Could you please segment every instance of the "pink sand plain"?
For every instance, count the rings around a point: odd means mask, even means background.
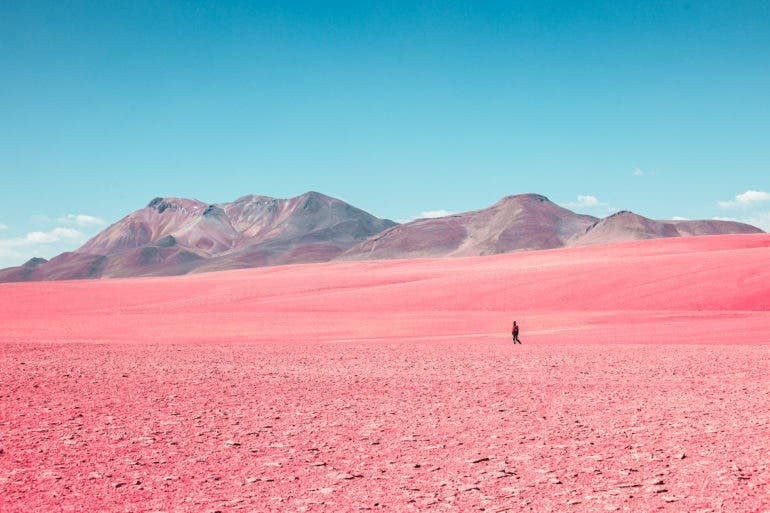
[[[45,511],[635,511],[770,511],[770,234],[671,239],[476,258],[334,263],[267,268],[167,278],[10,284],[0,286],[0,512]],[[521,323],[523,346],[510,344],[510,323],[515,318]]]

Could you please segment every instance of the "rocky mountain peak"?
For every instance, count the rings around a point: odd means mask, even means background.
[[[37,266],[48,262],[48,260],[44,258],[38,257],[33,257],[23,264],[23,267],[28,268],[32,268],[37,267]]]

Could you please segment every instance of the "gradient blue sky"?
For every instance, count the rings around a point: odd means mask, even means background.
[[[251,192],[286,198],[313,189],[341,198],[377,215],[402,221],[429,211],[462,211],[485,207],[507,194],[536,191],[576,210],[602,216],[623,208],[651,217],[737,218],[770,228],[770,66],[770,5],[767,1],[427,2],[305,2],[61,1],[0,2],[0,266],[19,264],[35,254],[47,257],[76,246],[103,227],[158,196],[181,196],[222,203]]]

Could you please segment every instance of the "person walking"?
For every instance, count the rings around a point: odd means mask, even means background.
[[[512,329],[512,333],[513,343],[516,344],[516,343],[521,344],[521,342],[519,338],[519,326],[515,320],[514,319]]]

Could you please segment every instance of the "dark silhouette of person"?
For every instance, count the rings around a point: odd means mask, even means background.
[[[516,343],[521,344],[521,342],[519,338],[519,326],[515,320],[514,319],[512,329],[512,333],[513,343],[516,344]]]

